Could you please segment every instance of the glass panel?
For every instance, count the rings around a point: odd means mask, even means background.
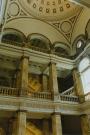
[[[85,94],[89,92],[90,92],[90,68],[88,69],[84,72],[81,74],[82,83],[83,83],[84,92]]]
[[[90,65],[90,61],[89,58],[85,58],[80,62],[79,67],[79,72],[81,72]]]

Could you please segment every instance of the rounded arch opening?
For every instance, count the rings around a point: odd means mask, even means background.
[[[87,38],[88,39],[90,39],[90,19],[89,19],[86,26],[85,31]]]
[[[54,43],[54,49],[56,54],[65,56],[69,56],[70,54],[70,50],[69,46],[66,45],[62,43],[58,42],[56,43]]]
[[[17,45],[18,44],[24,44],[22,43],[26,41],[26,37],[23,35],[24,34],[16,30],[12,29],[5,29],[3,33],[1,41],[4,43],[8,43]]]
[[[51,43],[49,39],[43,35],[36,33],[32,34],[30,34],[27,39],[31,46],[42,49],[50,50],[50,45]]]

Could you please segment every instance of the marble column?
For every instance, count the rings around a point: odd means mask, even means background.
[[[62,115],[56,113],[52,115],[52,135],[62,135],[62,129],[61,116]]]
[[[13,131],[12,135],[25,135],[26,133],[26,111],[20,111],[18,112],[17,113],[16,118],[13,125]]]
[[[28,85],[28,72],[29,62],[29,58],[24,56],[21,58],[20,69],[20,83],[21,93],[19,94],[23,95],[27,95]]]
[[[79,98],[79,100],[81,103],[85,101],[84,97],[84,93],[81,79],[80,74],[81,73],[79,73],[77,68],[74,68],[73,71],[73,76],[74,86],[76,94]]]
[[[81,123],[82,135],[90,135],[90,115],[81,115]]]
[[[49,66],[49,86],[50,90],[52,93],[54,99],[56,99],[58,94],[59,94],[58,88],[57,75],[57,71],[56,64],[51,62]]]
[[[49,123],[48,119],[43,119],[43,134],[45,135],[49,135],[50,134],[49,127]]]
[[[47,75],[43,74],[42,74],[42,86],[43,92],[48,92],[48,88],[47,85],[48,85],[47,82],[48,84]]]

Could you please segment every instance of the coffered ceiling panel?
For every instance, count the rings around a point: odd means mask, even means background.
[[[35,17],[42,19],[49,20],[47,21],[52,21],[64,19],[71,16],[75,13],[79,11],[77,10],[80,10],[80,6],[77,5],[66,0],[19,0],[20,3],[23,8],[30,14]]]

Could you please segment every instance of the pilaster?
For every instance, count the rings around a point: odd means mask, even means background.
[[[90,135],[90,115],[88,115],[84,114],[86,115],[81,115],[81,123],[82,135]]]
[[[16,115],[16,118],[13,125],[13,131],[12,135],[25,135],[26,133],[26,111],[18,111]]]

